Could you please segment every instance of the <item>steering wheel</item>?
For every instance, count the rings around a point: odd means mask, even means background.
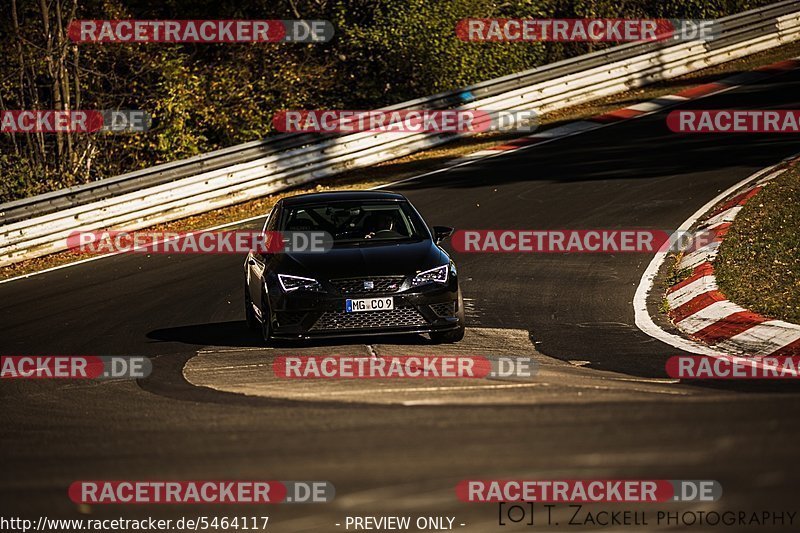
[[[376,232],[371,232],[364,237],[368,239],[371,238],[389,237],[398,236],[401,234],[393,230],[388,229],[384,229]]]

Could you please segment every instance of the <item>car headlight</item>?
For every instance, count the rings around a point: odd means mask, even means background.
[[[412,281],[412,286],[416,286],[432,282],[435,283],[445,284],[447,282],[448,278],[449,265],[444,265],[420,273],[415,276]]]
[[[298,290],[306,290],[315,291],[320,289],[321,287],[318,281],[312,278],[281,274],[278,274],[278,280],[284,292],[292,292]]]

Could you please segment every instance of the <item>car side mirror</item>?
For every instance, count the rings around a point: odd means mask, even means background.
[[[443,226],[433,226],[434,239],[437,244],[441,242],[450,236],[453,232],[455,228]]]

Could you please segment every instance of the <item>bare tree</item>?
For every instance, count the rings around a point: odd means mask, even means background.
[[[12,48],[17,69],[15,76],[16,93],[14,107],[24,109],[70,111],[81,108],[81,91],[80,60],[78,46],[67,37],[68,22],[76,17],[79,0],[39,0],[37,4],[26,5],[23,19],[17,0],[11,0],[11,23],[14,43]],[[89,140],[68,132],[58,132],[54,135],[39,132],[15,134],[12,145],[16,155],[27,163],[36,181],[43,182],[55,178],[62,182],[88,179],[86,156],[92,152],[85,147]],[[7,109],[6,102],[0,100],[0,107]],[[22,142],[17,141],[17,136],[22,136]]]

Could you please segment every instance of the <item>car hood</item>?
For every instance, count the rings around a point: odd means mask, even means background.
[[[449,261],[449,257],[429,239],[418,242],[385,244],[370,244],[336,247],[324,253],[288,253],[283,255],[278,271],[283,273],[305,275],[321,279],[330,279],[393,275],[409,275],[445,264]]]

